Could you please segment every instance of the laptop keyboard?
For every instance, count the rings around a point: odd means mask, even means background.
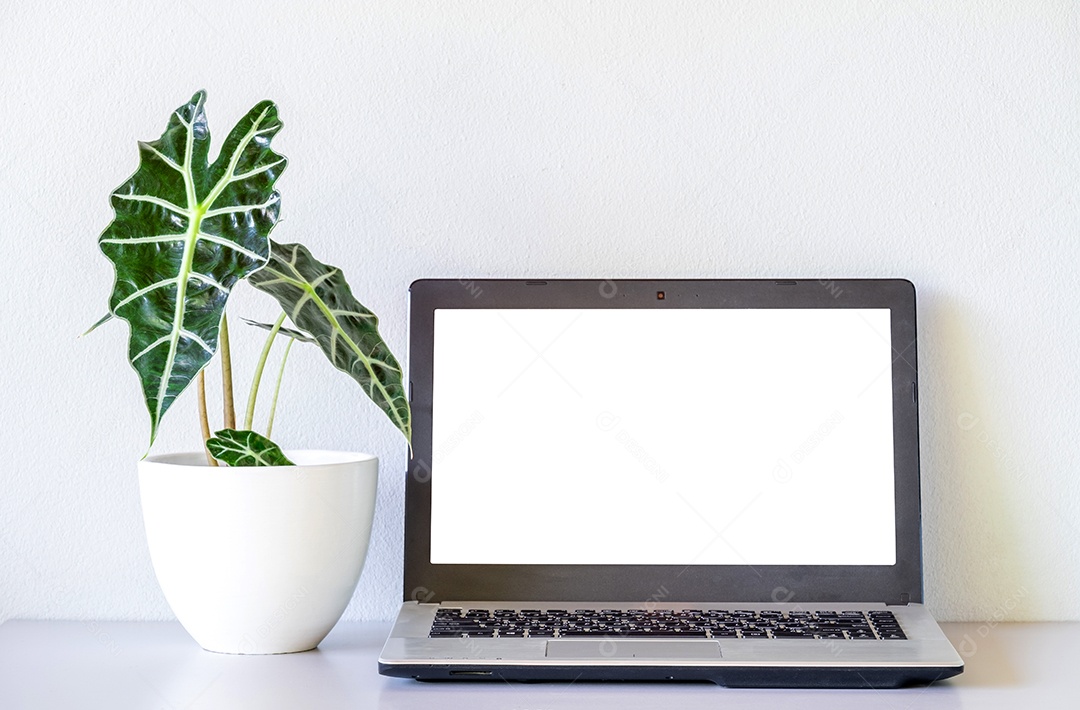
[[[906,636],[891,611],[882,610],[862,611],[682,610],[607,609],[603,610],[553,610],[472,609],[438,608],[429,634],[429,638],[545,638],[598,637],[750,639],[833,639],[856,640],[904,640]]]

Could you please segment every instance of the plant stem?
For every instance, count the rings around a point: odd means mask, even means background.
[[[284,311],[273,326],[268,336],[256,367],[250,391],[244,424],[245,430],[251,430],[257,396],[265,364],[274,341],[286,317]]]
[[[227,317],[223,312],[220,333],[220,348],[222,356],[222,376],[224,419],[224,429],[236,429],[236,420],[234,403],[230,344]]]
[[[266,438],[271,438],[273,429],[279,393],[285,367],[291,348],[296,341],[295,338],[290,338],[283,355],[276,382],[268,419]]]
[[[210,429],[207,410],[205,380],[205,369],[199,372],[197,385],[199,414],[204,448],[208,465],[217,467],[218,463],[210,453],[206,445],[207,440],[210,438]]]

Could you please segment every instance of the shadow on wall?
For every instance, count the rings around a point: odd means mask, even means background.
[[[924,300],[920,373],[924,373],[920,391],[934,394],[923,399],[921,410],[923,459],[922,463],[924,558],[930,607],[942,620],[1018,620],[1038,617],[1037,591],[1032,585],[1036,572],[1022,547],[1023,525],[1038,525],[1038,521],[1023,518],[1023,501],[1014,494],[1023,471],[999,428],[1008,417],[994,416],[986,397],[995,382],[988,371],[986,353],[980,350],[971,312],[946,299]]]

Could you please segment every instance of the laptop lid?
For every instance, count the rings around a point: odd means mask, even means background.
[[[476,280],[421,280],[410,287],[410,384],[415,450],[406,484],[405,601],[820,602],[922,602],[914,287],[905,280]]]

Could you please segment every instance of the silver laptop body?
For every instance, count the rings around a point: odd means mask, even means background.
[[[922,603],[915,292],[905,280],[422,280],[410,287],[410,384],[414,450],[406,485],[404,605],[379,658],[380,674],[422,680],[706,680],[729,686],[818,687],[894,687],[945,679],[963,671],[963,662]]]

